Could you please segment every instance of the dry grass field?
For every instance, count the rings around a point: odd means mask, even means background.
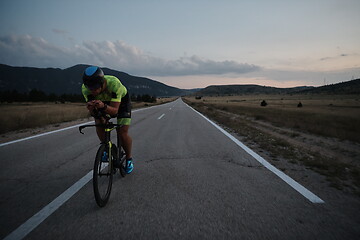
[[[162,98],[157,98],[157,101],[154,103],[136,102],[132,102],[132,108],[134,109],[146,107],[157,105],[163,104],[166,103],[171,102],[177,99],[179,97],[164,97]]]
[[[0,110],[2,113],[0,116],[0,133],[4,133],[16,130],[39,127],[47,125],[70,121],[77,119],[88,117],[88,112],[83,103],[76,103],[56,104],[54,103],[14,103],[10,104],[0,104]]]
[[[47,103],[13,103],[9,104],[0,104],[0,110],[3,114],[0,114],[0,134],[2,134],[17,130],[40,127],[48,125],[61,123],[89,117],[89,115],[84,103],[67,103],[63,104]],[[161,104],[175,100],[175,98],[159,98],[156,103],[146,103],[142,102],[136,103],[132,103],[134,109],[144,107]]]
[[[276,126],[292,128],[311,133],[353,141],[360,143],[360,96],[336,96],[292,95],[294,96],[286,95],[282,96],[276,95],[260,95],[256,96],[240,96],[218,97],[204,97],[196,103],[202,103],[212,107],[245,116],[252,117],[258,120],[263,120],[271,123]],[[269,104],[265,107],[261,107],[260,104],[264,100]],[[301,101],[302,107],[297,107]]]
[[[346,191],[353,192],[360,196],[360,96],[288,95],[257,95],[251,96],[245,95],[243,96],[211,97],[203,97],[199,100],[193,97],[183,98],[187,103],[210,118],[234,132],[248,145],[271,162],[280,169],[291,174],[295,175],[301,172],[296,165],[310,169],[326,177],[332,187]],[[263,100],[267,101],[267,107],[259,106]],[[303,107],[297,107],[300,101]]]

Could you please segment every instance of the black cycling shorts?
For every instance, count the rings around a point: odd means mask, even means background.
[[[131,121],[131,101],[129,93],[127,93],[122,99],[121,97],[121,102],[119,107],[117,115],[110,117],[117,117],[117,124],[126,125],[130,125]],[[105,101],[103,102],[109,105],[110,103],[109,101]]]
[[[131,102],[130,97],[128,92],[122,99],[121,97],[121,102],[119,108],[117,118],[131,118]]]

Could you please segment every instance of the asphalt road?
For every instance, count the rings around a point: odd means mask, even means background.
[[[359,219],[351,219],[326,203],[313,203],[262,165],[226,136],[179,99],[174,102],[135,112],[130,133],[133,138],[134,172],[122,179],[118,174],[114,180],[112,194],[106,207],[100,209],[95,203],[91,180],[33,230],[24,239],[360,239]],[[99,142],[93,129],[84,129],[85,135],[80,135],[76,127],[67,130],[0,147],[1,164],[0,173],[0,210],[0,239],[4,238],[37,213],[92,170],[93,161]]]

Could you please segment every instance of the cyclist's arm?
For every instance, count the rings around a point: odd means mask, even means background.
[[[120,102],[110,102],[110,103],[106,108],[104,111],[106,113],[110,115],[111,116],[113,116],[117,114],[118,113],[119,105],[120,107]]]

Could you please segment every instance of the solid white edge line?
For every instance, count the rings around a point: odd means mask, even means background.
[[[158,120],[159,120],[166,115],[164,114],[162,114],[159,118],[158,116]]]
[[[82,125],[91,123],[94,121],[92,121],[88,122],[79,124],[64,128],[48,132],[47,132],[40,134],[16,140],[0,144],[0,147],[15,143],[23,141],[28,140],[39,137],[51,134],[58,132],[64,131],[70,129],[81,126]]]
[[[304,187],[300,184],[284,173],[276,168],[259,155],[245,145],[229,133],[223,129],[215,123],[199,112],[187,104],[186,104],[188,107],[197,113],[209,122],[219,130],[225,135],[230,138],[230,139],[244,150],[253,157],[260,163],[265,167],[276,175],[297,191],[311,202],[314,203],[325,203],[323,200]]]
[[[38,212],[25,222],[4,238],[4,240],[16,240],[24,238],[28,234],[44,221],[48,217],[54,212],[75,194],[92,179],[93,171],[92,170],[74,184],[55,199]],[[23,141],[42,136],[62,131],[77,127],[88,123],[92,123],[93,121],[85,123],[79,124],[65,128],[49,132],[33,136],[17,140],[1,144],[0,146],[4,146],[10,144]],[[161,106],[157,105],[151,107],[138,109],[131,112],[136,112],[149,109],[154,107]]]
[[[60,129],[48,132],[43,133],[36,135],[24,138],[11,141],[3,143],[0,144],[0,148],[1,147],[11,144],[24,141],[43,136],[59,132],[74,128],[78,127],[82,125],[93,123],[95,121],[92,121],[88,122],[75,125]],[[134,113],[140,111],[146,110],[161,105],[158,105],[154,106],[146,108],[137,109],[131,112]]]
[[[49,216],[54,212],[75,194],[85,185],[92,179],[93,172],[92,170],[74,184],[59,196],[33,216],[4,238],[4,240],[16,240],[24,238],[28,234],[45,220]]]

